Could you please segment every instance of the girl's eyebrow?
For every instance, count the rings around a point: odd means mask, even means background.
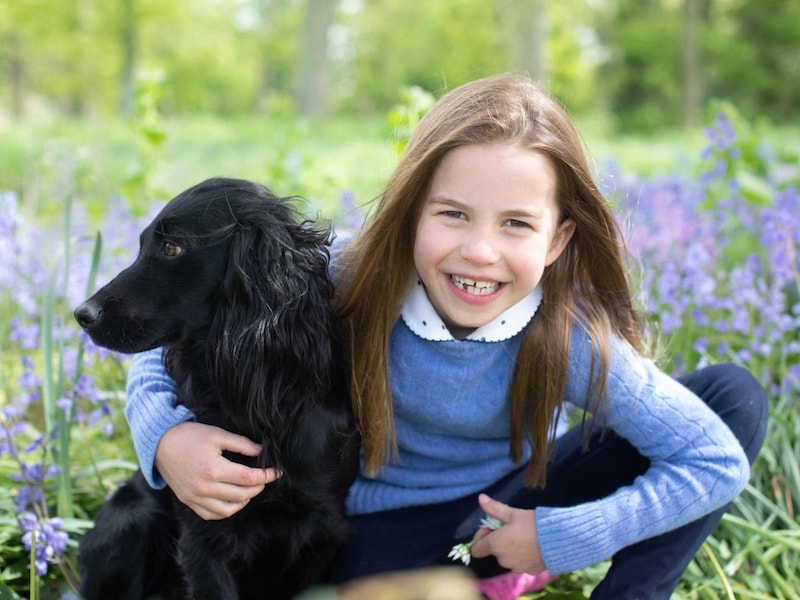
[[[429,203],[434,204],[441,204],[461,208],[467,208],[467,205],[455,199],[448,196],[440,195],[435,195],[428,198]]]

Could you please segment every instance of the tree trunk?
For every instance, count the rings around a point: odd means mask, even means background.
[[[507,0],[505,4],[506,19],[511,32],[511,48],[510,53],[511,67],[513,71],[526,74],[533,79],[544,83],[547,76],[547,66],[546,49],[547,31],[546,8],[544,0]]]
[[[296,93],[296,102],[299,113],[304,116],[314,118],[322,117],[327,113],[329,106],[329,92],[328,31],[334,16],[338,0],[308,0],[306,9],[304,35]]]
[[[23,86],[24,72],[24,63],[22,55],[21,44],[18,34],[12,31],[8,35],[7,41],[9,52],[9,77],[11,92],[11,115],[15,120],[23,117],[25,111]]]
[[[133,117],[135,97],[135,76],[137,57],[137,33],[135,11],[135,0],[122,0],[121,10],[120,39],[122,54],[122,64],[120,76],[120,87],[119,110],[122,117]]]
[[[681,53],[681,122],[684,127],[690,127],[698,123],[702,116],[705,95],[703,54],[700,39],[700,35],[705,13],[705,0],[684,0],[683,11],[683,23]]]
[[[260,31],[258,77],[258,84],[253,105],[255,113],[266,113],[268,109],[270,96],[273,86],[273,66],[267,40],[273,35],[268,24],[278,18],[277,12],[271,0],[254,0],[253,5],[257,11],[262,30]]]

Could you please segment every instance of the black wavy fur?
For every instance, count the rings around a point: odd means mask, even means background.
[[[330,230],[301,220],[290,199],[277,198],[265,188],[249,181],[217,178],[200,183],[172,199],[141,235],[139,253],[134,263],[75,310],[76,319],[97,344],[126,354],[164,346],[166,367],[178,385],[178,401],[190,408],[201,422],[220,426],[263,444],[263,453],[255,460],[233,455],[231,460],[282,470],[283,476],[231,518],[205,522],[166,490],[152,490],[138,471],[99,511],[93,528],[80,541],[81,594],[87,599],[206,598],[215,600],[239,598],[285,599],[326,578],[348,533],[343,501],[358,469],[359,439],[349,403],[344,330],[332,307],[333,287],[328,275]]]

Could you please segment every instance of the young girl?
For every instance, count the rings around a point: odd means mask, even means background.
[[[592,598],[669,598],[694,554],[744,485],[765,433],[767,402],[763,389],[744,369],[719,364],[674,380],[660,371],[645,353],[641,319],[634,309],[619,230],[592,178],[577,130],[561,106],[533,82],[519,76],[498,76],[465,84],[442,97],[421,121],[367,224],[335,257],[332,268],[339,285],[340,312],[350,320],[352,336],[352,396],[363,437],[362,469],[347,502],[353,533],[335,574],[338,582],[368,574],[447,563],[451,546],[473,539],[471,568],[483,578],[507,571],[562,574],[613,557],[612,565]],[[251,442],[224,431],[194,423],[184,407],[174,406],[174,389],[156,351],[134,357],[129,377],[127,414],[143,468],[152,485],[168,485],[204,519],[228,517],[280,474],[231,463],[220,455],[225,450],[254,455],[259,449]],[[566,409],[573,405],[591,414],[580,425],[566,432]],[[504,523],[498,530],[480,527],[486,514]]]

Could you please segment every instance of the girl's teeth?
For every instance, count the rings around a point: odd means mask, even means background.
[[[469,293],[477,295],[487,295],[493,293],[499,288],[500,284],[496,282],[482,281],[477,281],[467,278],[451,276],[451,279],[458,288]]]

